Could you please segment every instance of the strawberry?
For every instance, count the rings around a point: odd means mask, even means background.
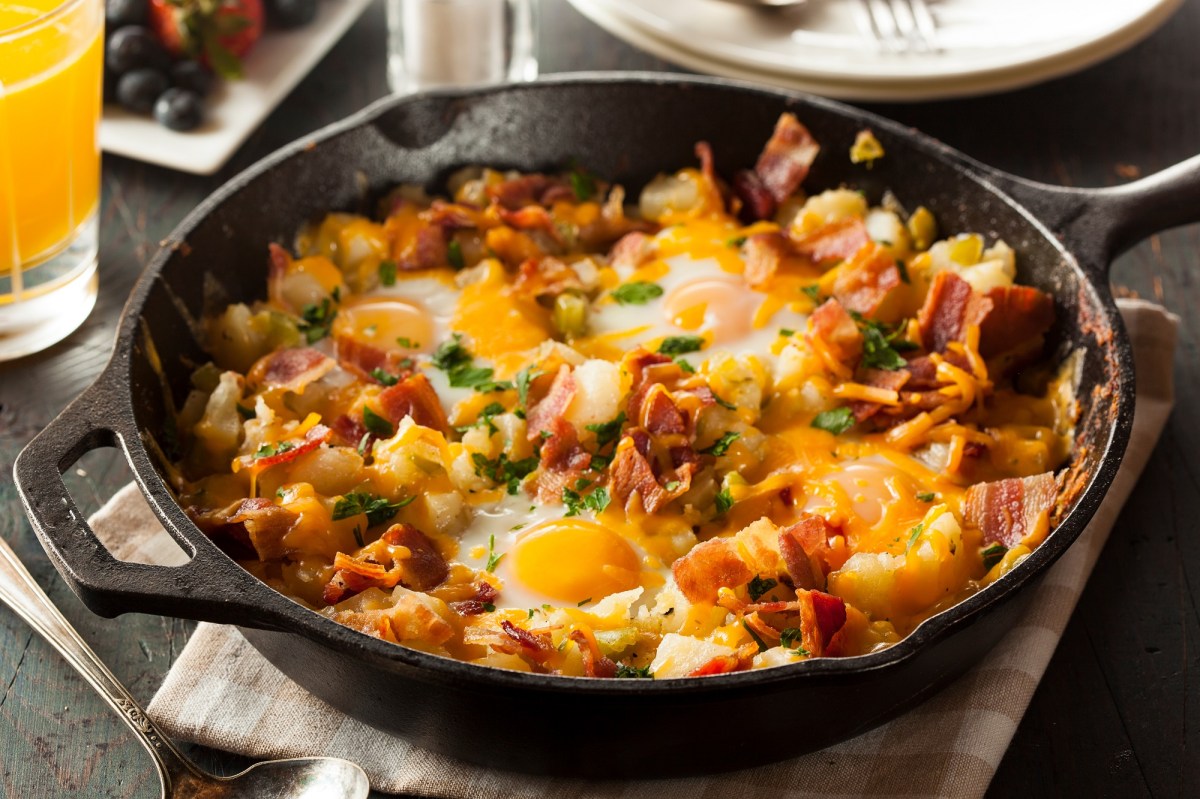
[[[224,78],[237,78],[242,76],[241,59],[261,36],[264,18],[263,0],[149,0],[149,25],[166,49],[174,55],[200,59]]]

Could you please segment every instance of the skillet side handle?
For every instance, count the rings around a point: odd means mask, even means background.
[[[119,447],[130,458],[124,433],[103,419],[113,419],[112,406],[101,386],[102,377],[30,442],[17,458],[14,468],[15,482],[29,520],[44,549],[66,582],[90,610],[110,618],[130,611],[278,630],[286,624],[282,616],[268,607],[272,604],[261,591],[273,592],[233,563],[219,563],[227,556],[205,539],[200,546],[181,534],[172,534],[191,559],[181,566],[148,565],[117,560],[98,538],[71,497],[61,475],[86,453],[100,447]]]
[[[1200,156],[1196,156],[1152,175],[1120,186],[1105,188],[1073,188],[1048,185],[996,171],[990,174],[991,182],[1019,202],[1062,239],[1068,250],[1084,256],[1083,261],[1107,272],[1113,259],[1155,233],[1171,228],[1200,221]]]

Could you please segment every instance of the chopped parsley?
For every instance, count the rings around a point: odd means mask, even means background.
[[[752,601],[756,601],[762,596],[778,585],[777,579],[769,578],[764,578],[756,576],[748,583],[747,590]]]
[[[620,304],[641,305],[662,296],[664,292],[660,285],[644,281],[633,281],[619,286],[610,293],[613,299]]]
[[[275,444],[263,443],[254,454],[255,459],[267,458],[290,451],[295,448],[295,444],[289,441],[282,441]]]
[[[760,652],[764,652],[769,648],[758,634],[749,626],[744,619],[741,623],[743,627],[758,647]]]
[[[669,481],[663,488],[668,492],[673,492],[677,490],[682,484],[680,481]]]
[[[731,410],[737,410],[737,405],[721,398],[716,392],[713,392],[715,402],[722,407]]]
[[[915,543],[925,528],[923,523],[919,523],[912,528],[906,545],[906,552],[908,552]]]
[[[783,337],[791,337],[795,335],[796,331],[791,329],[781,328],[779,331],[779,335]]]
[[[627,665],[623,663],[617,663],[615,677],[620,678],[649,679],[653,679],[650,670],[650,663],[642,667],[638,667]]]
[[[417,349],[420,347],[420,343],[413,340],[408,337],[403,336],[397,338],[396,341],[400,346],[409,349]]]
[[[355,525],[352,532],[354,537],[357,544],[360,548],[365,546],[365,540],[364,540],[361,527],[359,525]]]
[[[990,571],[1004,556],[1008,550],[1006,547],[999,543],[994,543],[982,550],[982,558],[984,569]]]
[[[705,343],[703,337],[691,335],[665,337],[658,348],[658,352],[665,355],[676,356],[698,351],[702,349]]]
[[[482,393],[511,389],[514,385],[510,382],[493,380],[493,369],[486,367],[477,367],[473,365],[473,357],[469,350],[461,343],[462,334],[455,332],[451,338],[441,343],[435,351],[431,359],[433,365],[447,374],[450,386],[458,388],[473,388]]]
[[[462,334],[455,332],[451,338],[441,343],[433,353],[431,360],[434,367],[448,372],[459,366],[469,365],[472,360],[472,355],[461,342]]]
[[[586,429],[591,432],[595,433],[598,448],[603,448],[620,437],[623,423],[626,421],[626,416],[623,410],[615,418],[607,422],[590,424],[586,425]]]
[[[855,424],[854,414],[849,407],[844,406],[818,413],[811,423],[812,427],[826,431],[836,435],[843,433]]]
[[[681,369],[685,374],[695,374],[696,371],[694,366],[687,360],[681,357],[677,357],[673,360]]]
[[[809,297],[814,303],[819,305],[822,301],[820,293],[820,288],[818,284],[815,283],[804,286],[800,290]]]
[[[577,607],[581,607],[591,602],[592,602],[592,597],[589,597],[583,600],[582,600],[577,603]]]
[[[384,286],[392,286],[396,283],[398,266],[395,261],[389,260],[384,260],[379,263],[378,272],[380,283]]]
[[[395,516],[398,510],[406,506],[415,500],[415,495],[393,503],[384,498],[365,492],[350,492],[338,499],[334,508],[332,519],[336,521],[362,514],[367,516],[368,526],[372,527],[388,521]]]
[[[486,425],[488,429],[489,435],[497,433],[498,429],[493,421],[494,417],[505,412],[504,406],[497,402],[490,403],[481,410],[476,421],[470,425],[459,428],[460,432],[479,426]]]
[[[724,455],[728,450],[732,443],[741,437],[739,433],[735,432],[727,432],[711,446],[705,449],[701,450],[701,454],[710,454],[718,457]]]
[[[483,609],[487,612],[495,612],[496,607],[493,603],[487,602],[482,605]]]
[[[302,308],[300,328],[304,333],[307,343],[312,344],[328,336],[337,312],[333,305],[336,295],[333,299],[329,297],[323,298],[319,305],[315,304],[306,305]]]
[[[456,269],[461,269],[466,265],[460,243],[456,240],[451,240],[447,246],[447,261],[449,265]]]
[[[589,199],[595,195],[597,190],[595,179],[588,173],[580,169],[576,169],[569,173],[567,177],[573,192],[576,198],[579,202],[583,202]]]
[[[566,516],[575,516],[584,510],[590,510],[597,515],[607,508],[611,500],[609,493],[604,487],[598,487],[588,495],[582,496],[576,489],[564,488],[562,494],[562,500],[567,509]]]
[[[787,648],[792,648],[792,646],[802,639],[802,631],[798,628],[791,627],[783,629],[780,633],[781,641],[781,645]]]
[[[906,284],[911,284],[911,280],[908,271],[907,266],[904,261],[900,259],[896,259],[896,265],[901,281]]]
[[[893,371],[901,369],[907,366],[907,362],[892,345],[890,338],[885,336],[878,326],[865,324],[862,328],[863,338],[863,366]]]
[[[363,406],[363,422],[367,431],[379,438],[384,439],[393,437],[394,432],[394,426],[389,420],[379,415],[368,406]]]
[[[725,242],[728,247],[735,248],[739,248],[746,242],[747,238],[746,236],[737,236],[729,239]]]
[[[485,571],[491,573],[498,565],[504,555],[495,553],[495,535],[491,534],[489,537],[488,557],[485,566]]]
[[[537,468],[539,461],[538,457],[533,456],[516,461],[509,460],[506,453],[502,453],[495,459],[489,459],[481,453],[472,453],[472,460],[475,466],[475,475],[484,476],[497,485],[506,485],[508,495],[516,495],[522,480]]]
[[[518,392],[519,403],[522,408],[526,407],[528,400],[528,394],[532,381],[543,373],[541,370],[531,366],[526,366],[517,373],[515,380],[515,386]]]
[[[936,494],[933,492],[918,492],[916,495],[916,499],[919,501],[928,503],[934,501],[936,498]]]
[[[717,494],[715,500],[715,505],[719,514],[723,514],[729,511],[735,503],[728,488],[722,488]]]
[[[382,368],[378,367],[370,371],[370,376],[383,385],[388,387],[396,385],[399,380],[398,376],[387,373]]]

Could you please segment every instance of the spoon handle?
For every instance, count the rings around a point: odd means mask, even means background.
[[[164,794],[186,774],[200,775],[199,770],[180,752],[148,717],[137,702],[102,662],[41,589],[6,541],[0,537],[0,600],[11,608],[64,657],[126,723],[154,758],[164,784]]]

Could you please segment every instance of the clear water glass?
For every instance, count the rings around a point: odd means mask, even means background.
[[[388,28],[388,78],[392,92],[405,93],[432,88],[534,80],[538,73],[538,0],[387,0]]]

